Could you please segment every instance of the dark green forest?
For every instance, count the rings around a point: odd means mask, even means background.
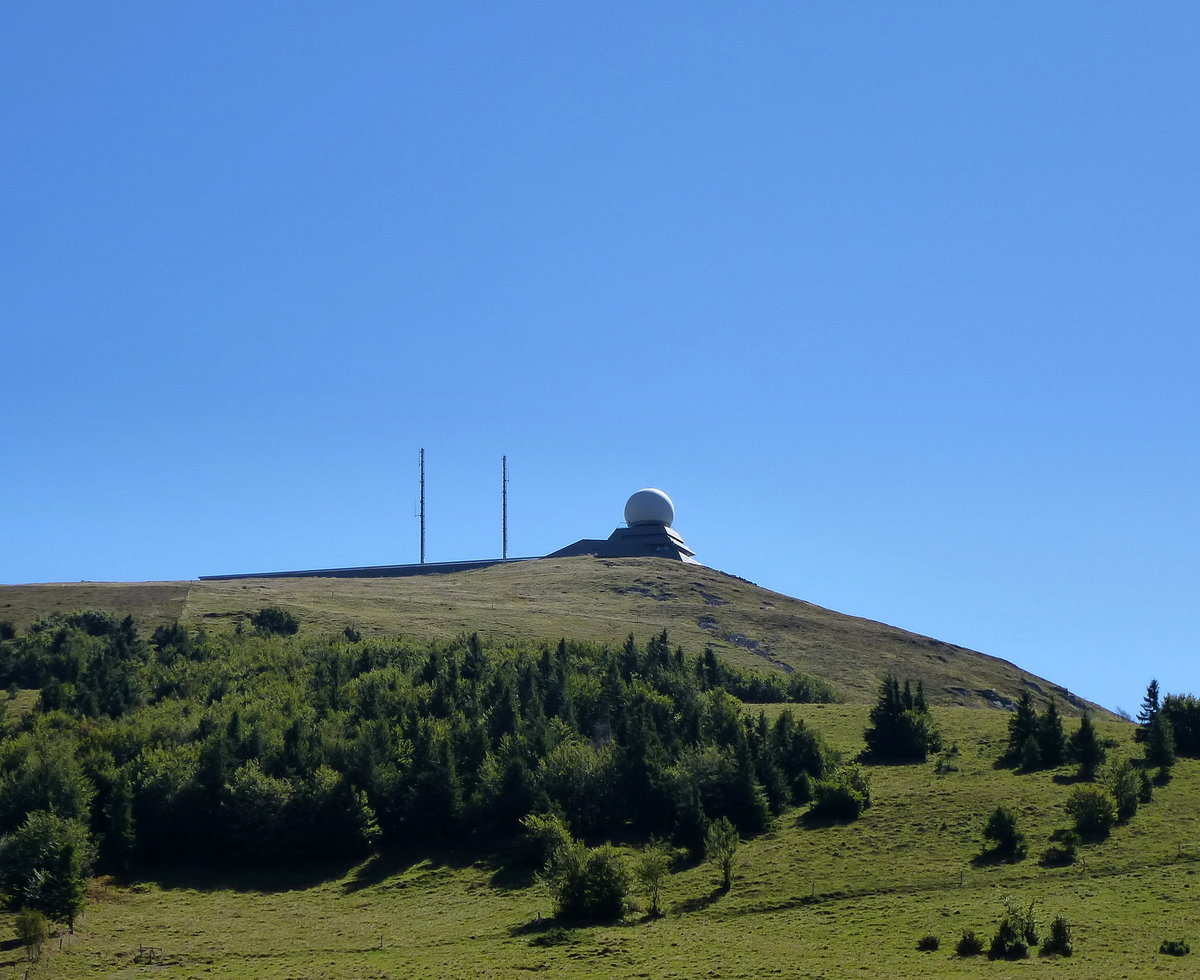
[[[707,652],[691,658],[660,634],[642,647],[632,637],[619,649],[572,643],[487,646],[472,634],[448,642],[362,641],[353,630],[324,642],[279,633],[278,626],[222,636],[167,626],[144,639],[133,619],[87,611],[37,622],[26,634],[0,641],[0,685],[41,691],[36,711],[6,725],[0,748],[0,835],[12,835],[40,813],[65,821],[83,851],[94,846],[100,867],[119,872],[133,860],[229,861],[243,864],[363,853],[376,846],[469,846],[496,853],[518,834],[527,814],[558,814],[582,840],[638,841],[653,835],[702,854],[708,824],[725,816],[745,835],[757,832],[786,807],[807,801],[834,761],[818,735],[786,711],[772,723],[746,709],[742,699],[766,702],[830,700],[828,687],[798,675],[757,675],[735,670]]]

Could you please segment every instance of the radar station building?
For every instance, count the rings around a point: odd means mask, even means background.
[[[675,514],[673,502],[665,492],[651,487],[636,491],[627,501],[624,511],[626,527],[617,527],[607,539],[582,539],[543,557],[552,558],[590,555],[603,558],[638,557],[654,557],[697,564],[693,553],[672,526]],[[335,568],[200,576],[201,581],[252,578],[315,577],[358,578],[377,577],[404,577],[416,575],[445,574],[511,563],[533,561],[537,557],[524,557],[345,568]]]
[[[546,556],[552,558],[586,555],[608,558],[617,557],[656,557],[695,563],[694,553],[672,527],[674,519],[674,505],[667,494],[657,489],[647,488],[636,491],[625,504],[624,515],[627,526],[615,529],[607,539],[582,539]]]

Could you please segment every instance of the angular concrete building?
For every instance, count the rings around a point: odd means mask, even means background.
[[[672,527],[674,519],[674,506],[668,495],[659,489],[647,488],[636,492],[627,501],[624,513],[627,527],[617,527],[607,539],[582,539],[546,556],[551,558],[581,555],[594,555],[598,557],[657,557],[695,563],[694,553]]]

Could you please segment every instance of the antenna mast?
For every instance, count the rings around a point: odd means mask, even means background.
[[[426,519],[425,496],[425,451],[421,447],[419,456],[420,464],[420,563],[425,564],[425,537]]]
[[[507,459],[505,454],[502,458],[502,558],[507,559],[507,487],[508,483],[507,468]]]

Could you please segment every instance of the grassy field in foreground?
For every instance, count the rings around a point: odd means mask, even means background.
[[[1181,760],[1174,779],[1104,844],[1082,848],[1083,862],[1067,869],[1043,869],[1036,862],[1052,831],[1066,825],[1067,771],[1022,775],[992,767],[1005,739],[1006,713],[944,707],[934,712],[946,735],[946,752],[923,765],[871,768],[875,804],[856,824],[808,828],[795,812],[783,815],[770,832],[741,846],[732,892],[719,894],[715,869],[703,864],[673,873],[664,895],[669,914],[651,922],[635,911],[622,925],[545,932],[536,920],[551,910],[541,887],[479,859],[453,852],[433,861],[388,854],[355,867],[323,866],[241,876],[193,871],[155,874],[114,887],[91,904],[72,939],[31,968],[30,979],[111,976],[274,978],[529,977],[949,977],[1027,976],[1096,978],[1197,976],[1200,952],[1178,959],[1157,953],[1161,940],[1182,937],[1200,944],[1200,761]],[[1070,959],[1037,957],[1015,964],[956,958],[952,948],[964,928],[989,938],[1001,914],[1001,895],[1036,902],[1042,929],[1059,913],[1075,925],[1076,952]],[[1031,856],[1016,865],[976,865],[983,819],[1001,801],[1016,810]],[[812,705],[800,710],[843,753],[859,750],[865,705]],[[1130,725],[1102,722],[1101,734],[1120,740],[1121,752],[1134,755]],[[0,976],[21,975],[25,967],[13,949],[0,954]],[[937,953],[917,952],[917,939],[932,932],[942,940]],[[153,962],[139,962],[139,947],[161,948]]]

